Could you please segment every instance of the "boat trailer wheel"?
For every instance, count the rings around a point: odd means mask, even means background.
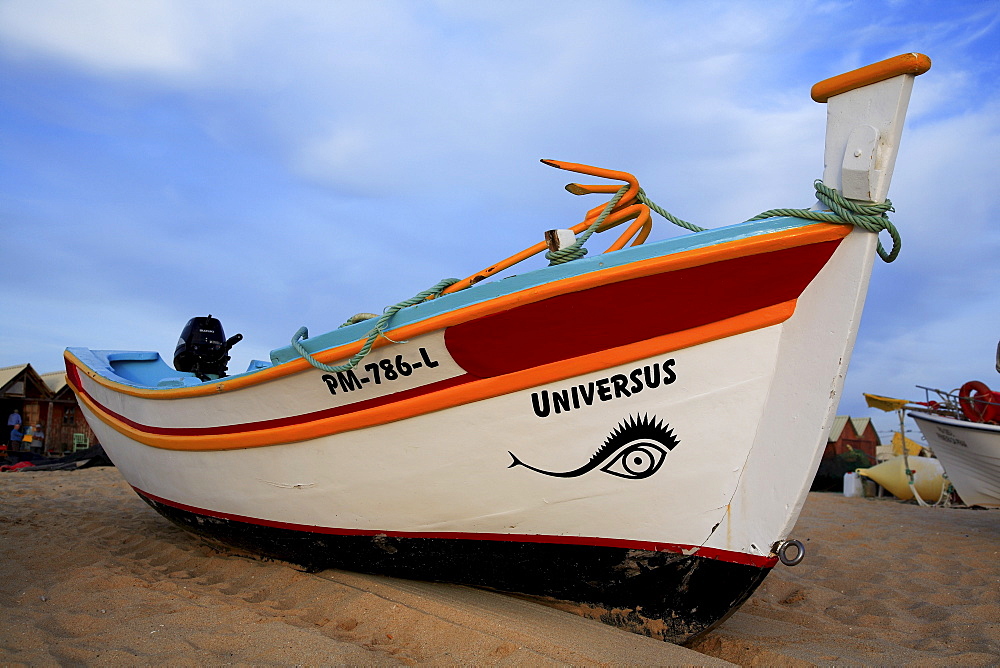
[[[805,553],[804,545],[799,540],[787,540],[778,542],[774,550],[779,560],[786,566],[794,566],[798,564],[803,560]],[[788,547],[795,547],[794,556],[788,557]]]

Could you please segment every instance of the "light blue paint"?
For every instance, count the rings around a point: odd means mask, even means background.
[[[624,249],[500,279],[476,284],[467,289],[403,309],[392,319],[391,328],[414,324],[445,313],[560,280],[630,264],[636,262],[767,234],[806,227],[814,222],[790,217],[781,217],[757,221],[753,221]],[[175,371],[156,352],[100,351],[83,348],[68,348],[82,363],[100,375],[122,384],[149,389],[164,389],[199,385],[203,382],[192,374]],[[373,321],[364,321],[301,341],[306,350],[312,353],[363,339],[371,329]],[[270,354],[271,363],[255,360],[251,362],[247,371],[228,378],[253,374],[263,369],[300,358],[291,345],[273,350]]]
[[[649,259],[766,234],[799,228],[815,223],[792,217],[780,217],[728,226],[680,237],[623,249],[612,253],[598,255],[497,280],[476,284],[464,290],[413,306],[399,312],[391,322],[392,328],[408,325],[445,313],[552,282]],[[364,338],[372,326],[372,321],[366,321],[316,336],[301,342],[310,354]],[[300,357],[291,345],[270,351],[270,359],[276,366]]]

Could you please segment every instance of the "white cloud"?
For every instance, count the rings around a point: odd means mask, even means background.
[[[90,68],[111,73],[147,73],[172,76],[191,74],[198,66],[191,38],[195,34],[189,27],[189,16],[177,3],[166,0],[146,0],[139,2],[124,0],[94,0],[84,3],[53,0],[16,0],[0,5],[0,31],[8,50],[42,53]]]

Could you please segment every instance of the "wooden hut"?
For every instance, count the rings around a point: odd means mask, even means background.
[[[45,435],[45,454],[59,455],[88,447],[96,442],[94,435],[79,409],[75,396],[67,385],[65,372],[61,371],[40,375],[28,364],[0,368],[0,415],[6,418],[16,410],[20,413],[23,426],[41,424]],[[2,435],[5,443],[9,435],[9,430]]]
[[[837,416],[834,421],[823,456],[823,460],[829,460],[852,451],[859,451],[868,456],[873,464],[876,462],[877,449],[880,444],[880,440],[870,418],[854,418],[847,416]]]

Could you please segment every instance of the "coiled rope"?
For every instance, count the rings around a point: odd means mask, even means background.
[[[846,199],[836,190],[827,186],[820,180],[815,180],[814,184],[818,200],[830,209],[830,212],[815,211],[810,209],[774,209],[761,213],[747,222],[780,216],[788,216],[817,221],[841,224],[851,224],[877,234],[884,229],[888,232],[893,242],[892,251],[886,252],[880,240],[878,244],[878,253],[881,259],[887,263],[894,261],[900,252],[901,238],[898,231],[888,218],[887,213],[895,211],[890,200],[877,204],[864,204]]]
[[[305,326],[301,327],[292,338],[291,343],[295,350],[315,368],[331,373],[343,372],[353,370],[367,356],[379,336],[385,336],[385,332],[389,327],[389,323],[392,318],[399,310],[422,302],[429,298],[439,296],[445,289],[460,279],[449,278],[442,280],[434,286],[392,306],[387,307],[369,332],[362,348],[343,365],[335,366],[327,365],[317,360],[306,351],[300,340],[308,338],[308,331]],[[368,314],[358,314],[347,321],[343,326],[353,323],[354,319]]]

